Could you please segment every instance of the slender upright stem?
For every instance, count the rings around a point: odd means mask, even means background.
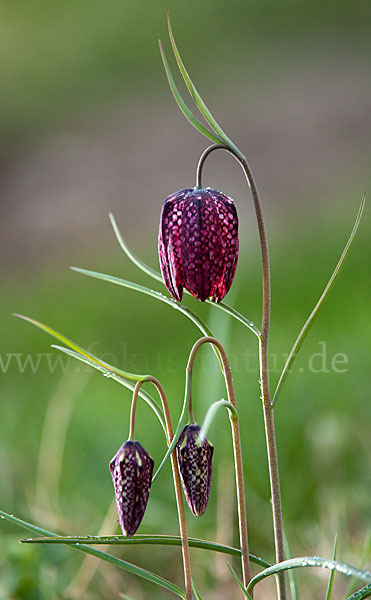
[[[261,397],[263,408],[269,469],[272,504],[276,562],[284,561],[284,547],[281,500],[278,463],[273,410],[270,393],[269,382],[269,369],[268,352],[271,296],[270,283],[270,267],[268,243],[258,190],[250,167],[245,156],[236,149],[224,144],[214,144],[205,150],[198,163],[196,179],[196,187],[202,187],[202,170],[206,159],[213,150],[222,149],[232,154],[241,165],[251,192],[255,210],[260,240],[262,263],[263,296],[262,309],[262,320],[261,333],[259,337],[259,353],[260,375]],[[286,600],[285,577],[282,572],[277,578],[277,587],[279,600]]]
[[[186,521],[180,476],[178,466],[175,449],[171,454],[171,460],[176,497],[180,531],[182,546],[182,550],[186,596],[187,600],[192,600],[192,585],[191,566]],[[139,389],[144,382],[149,382],[155,385],[159,393],[164,412],[167,431],[167,441],[170,446],[174,436],[174,432],[168,403],[164,389],[159,380],[149,375],[144,381],[137,382],[134,390],[134,394],[138,395]],[[133,399],[132,407],[135,402]]]
[[[241,553],[241,560],[244,586],[246,589],[251,578],[249,555],[247,523],[244,483],[242,454],[240,437],[239,420],[237,414],[230,417],[232,432],[237,496],[239,529]],[[228,400],[237,411],[236,401],[230,365],[225,351],[223,346],[216,338],[210,337],[202,337],[194,345],[190,354],[187,366],[187,371],[191,375],[195,358],[198,350],[204,343],[210,343],[214,345],[218,348],[222,362],[224,375],[227,389]]]

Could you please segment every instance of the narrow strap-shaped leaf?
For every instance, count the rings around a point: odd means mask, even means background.
[[[174,97],[180,109],[186,118],[191,124],[194,127],[203,135],[212,141],[216,143],[223,143],[224,140],[220,138],[216,135],[210,131],[198,120],[189,109],[182,98],[177,88],[168,63],[160,39],[159,41],[159,45],[162,59],[170,87]]]
[[[28,538],[20,540],[21,543],[38,544],[42,544],[87,543],[93,545],[148,545],[181,546],[182,542],[180,536],[166,535],[135,534],[133,537],[125,537],[121,535],[105,536],[64,536],[48,537]],[[196,538],[189,538],[189,546],[194,547],[229,555],[240,557],[241,551],[236,548]],[[266,561],[252,554],[249,554],[250,560],[256,564],[265,567],[271,566]]]
[[[112,370],[110,366],[102,366],[82,355],[70,349],[56,345],[52,345],[52,347],[94,368],[103,374],[105,377],[113,379],[128,389],[134,391],[135,386],[131,383],[118,375]],[[167,432],[163,417],[162,416],[162,409],[158,403],[148,394],[141,389],[140,389],[138,394],[152,409],[160,422],[166,436],[167,436]]]
[[[201,596],[192,578],[192,589],[194,594],[196,598],[196,600],[202,600]]]
[[[14,316],[22,319],[41,329],[67,346],[82,356],[97,364],[99,366],[105,368],[126,379],[133,381],[144,381],[149,375],[143,375],[135,374],[125,371],[113,366],[98,358],[91,353],[85,350],[74,342],[62,334],[48,326],[34,319],[18,314],[14,314]]]
[[[229,569],[237,584],[241,590],[243,594],[248,600],[252,600],[252,597],[244,587],[242,582],[239,578],[237,574],[229,562],[227,565]]]
[[[365,193],[364,193],[352,231],[346,245],[336,266],[323,292],[313,310],[304,324],[296,339],[287,359],[286,363],[280,376],[273,398],[272,405],[276,403],[279,393],[303,342],[319,312],[330,291],[333,286],[336,279],[340,272],[355,236],[361,219],[365,203]]]
[[[103,373],[104,376],[109,377],[113,379],[130,390],[134,390],[134,385],[130,382],[129,377],[136,382],[139,378],[144,381],[148,375],[136,375],[128,373],[103,361],[89,352],[82,348],[62,334],[38,321],[18,314],[13,315],[22,319],[41,329],[53,337],[66,344],[70,349],[58,346],[53,346],[57,349],[87,364]],[[166,435],[166,428],[162,417],[160,405],[147,393],[140,391],[140,396],[145,400],[155,413],[160,422],[163,429]]]
[[[72,548],[94,556],[124,570],[165,588],[181,598],[185,599],[186,597],[184,591],[180,588],[162,577],[155,574],[147,570],[125,561],[117,558],[97,549],[92,548],[88,545],[76,543],[66,543]],[[3,511],[0,511],[0,517],[5,519],[21,527],[42,535],[52,536],[50,537],[58,538],[57,534],[50,532],[20,519]]]
[[[369,531],[366,536],[362,551],[361,556],[360,562],[358,566],[362,570],[366,564],[370,556],[371,548],[371,531]],[[346,592],[346,596],[350,596],[355,590],[357,581],[354,577],[350,582]]]
[[[145,263],[135,255],[126,243],[118,227],[115,218],[111,212],[109,216],[116,238],[121,248],[132,262],[140,269],[148,275],[160,282],[163,283],[163,279],[160,273]],[[222,302],[218,303],[212,302],[210,300],[206,300],[207,303],[225,312],[243,324],[249,329],[259,338],[261,334],[260,330],[256,326],[252,321],[248,319],[233,308]],[[189,294],[188,290],[183,290],[188,294]]]
[[[168,25],[169,35],[172,47],[179,69],[189,91],[189,92],[201,113],[219,138],[225,143],[229,145],[238,152],[240,152],[219,125],[209,110],[193,83],[184,65],[174,39],[170,21],[170,16],[168,13]]]
[[[115,219],[113,214],[109,212],[109,218],[114,232],[117,240],[120,246],[129,259],[141,270],[153,278],[163,283],[163,279],[160,273],[154,269],[149,266],[136,256],[128,246],[125,241],[118,227]]]
[[[290,589],[291,595],[291,600],[299,600],[299,593],[295,574],[295,570],[290,569],[288,575]],[[292,555],[289,542],[285,530],[284,533],[284,545],[285,555],[287,559],[291,559]]]
[[[363,600],[370,597],[371,595],[371,584],[369,584],[357,591],[350,596],[347,597],[346,600]]]
[[[70,267],[74,271],[90,277],[102,280],[130,289],[137,291],[155,298],[167,304],[173,308],[178,310],[190,319],[200,330],[205,336],[213,335],[208,327],[192,310],[173,299],[164,295],[161,293],[136,283],[113,276],[76,267]]]
[[[87,276],[102,280],[137,291],[155,298],[167,304],[187,316],[200,330],[205,336],[213,336],[213,334],[205,322],[198,317],[191,309],[179,303],[175,300],[147,287],[116,277],[76,267],[71,267],[72,270]],[[214,350],[219,361],[221,360],[218,352]]]
[[[332,593],[334,580],[335,572],[334,568],[330,573],[327,590],[326,596],[326,600],[331,600]],[[333,552],[333,558],[334,562],[336,560],[337,550],[337,534],[335,537]]]
[[[332,560],[322,558],[315,556],[304,556],[283,561],[272,566],[264,570],[255,576],[249,583],[248,590],[252,591],[256,584],[260,581],[272,575],[275,575],[280,572],[295,568],[318,567],[331,570],[334,569],[346,576],[353,576],[364,580],[371,581],[371,571],[362,571],[352,566]]]

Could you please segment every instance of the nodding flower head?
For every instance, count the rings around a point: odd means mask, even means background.
[[[154,462],[138,441],[126,441],[119,449],[115,456],[112,459],[109,466],[114,485],[119,522],[124,536],[132,536],[137,530],[143,518],[147,503],[151,485]]]
[[[176,446],[176,451],[179,469],[186,499],[190,509],[195,516],[200,516],[205,512],[209,498],[212,472],[213,446],[205,437],[201,443],[200,438],[201,427],[197,424],[193,424],[184,426]]]
[[[203,189],[191,188],[179,191],[169,196],[163,206],[159,231],[159,254],[161,270],[166,287],[176,300],[181,301],[184,287],[195,297],[204,302],[207,298],[219,303],[228,292],[232,283],[237,264],[239,246],[238,235],[238,219],[235,205],[232,199],[220,192],[210,188]]]

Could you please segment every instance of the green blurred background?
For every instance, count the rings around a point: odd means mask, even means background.
[[[171,11],[174,32],[184,59],[213,114],[249,159],[260,189],[270,241],[273,299],[271,349],[272,385],[277,381],[286,353],[332,272],[350,231],[365,186],[369,185],[370,145],[370,4],[365,1],[211,1],[21,1],[0,3],[0,62],[2,89],[0,100],[0,217],[1,261],[0,420],[1,508],[47,528],[68,534],[97,534],[113,499],[108,463],[127,435],[130,394],[115,383],[57,356],[45,334],[10,316],[16,311],[44,321],[105,359],[131,371],[154,373],[165,384],[175,420],[181,407],[186,359],[198,332],[190,322],[163,304],[129,291],[85,278],[67,270],[70,264],[103,271],[161,289],[131,265],[116,243],[106,213],[112,211],[131,248],[157,269],[157,228],[163,198],[175,190],[193,185],[195,165],[207,142],[185,122],[170,94],[158,51],[157,38],[161,38],[170,57],[166,26],[166,11]],[[339,559],[357,565],[370,525],[370,260],[370,218],[367,206],[360,230],[338,283],[308,337],[278,403],[276,413],[284,518],[293,553],[331,556],[335,533],[339,533]],[[69,549],[19,546],[16,541],[27,534],[2,521],[0,535],[0,599],[118,598],[121,591],[138,600],[165,597],[161,591],[104,565],[95,573],[96,565]],[[242,421],[251,551],[273,561],[270,503],[254,336],[217,310],[186,297],[185,302],[207,320],[230,354]],[[234,197],[239,207],[241,250],[236,279],[227,301],[258,324],[261,299],[260,259],[254,215],[241,172],[228,156],[214,154],[204,171],[204,182]],[[190,535],[236,544],[230,433],[227,415],[220,415],[209,432],[216,449],[211,503],[203,519],[188,518]],[[154,484],[141,532],[177,533],[177,519],[169,466]],[[238,595],[222,558],[194,551],[194,573],[205,598],[233,598]],[[203,349],[196,363],[194,389],[197,418],[201,420],[210,402],[226,395],[211,350]],[[182,583],[179,551],[141,548],[113,549],[114,553]],[[158,463],[165,449],[162,433],[147,406],[138,406],[137,436]],[[324,574],[299,575],[304,598],[324,597]],[[109,514],[102,529],[105,534],[115,530],[115,515]],[[257,598],[267,597],[271,586],[263,584]],[[341,598],[346,586],[341,576],[336,584]],[[340,353],[345,362],[331,362]]]

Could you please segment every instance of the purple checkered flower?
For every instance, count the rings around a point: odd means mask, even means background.
[[[179,191],[169,196],[163,206],[159,231],[159,254],[161,270],[166,287],[176,300],[181,301],[184,287],[195,297],[204,302],[207,298],[219,303],[228,292],[232,283],[237,264],[239,246],[238,235],[238,219],[235,205],[232,199],[220,192],[210,188],[203,189],[191,188]]]
[[[184,426],[176,446],[176,451],[178,464],[182,483],[186,499],[190,509],[195,516],[201,516],[205,512],[209,498],[212,472],[213,446],[205,437],[201,443],[200,438],[201,427],[197,424],[193,424]]]
[[[124,536],[131,536],[135,534],[143,518],[149,495],[153,473],[154,461],[144,449],[138,441],[126,441],[120,448],[111,461],[109,466],[114,485],[119,522]]]

